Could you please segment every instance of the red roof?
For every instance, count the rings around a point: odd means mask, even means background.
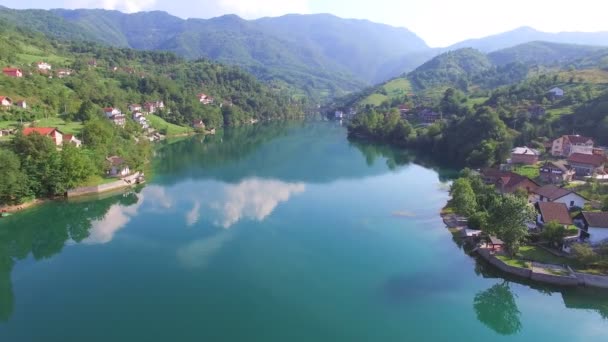
[[[573,144],[584,144],[590,141],[593,143],[593,139],[589,137],[586,137],[578,135],[568,135],[567,137],[569,141]]]
[[[0,96],[0,101],[2,101],[6,99],[10,99],[9,100],[11,99],[6,96]]]
[[[600,167],[601,165],[605,163],[606,159],[604,156],[600,155],[596,155],[590,154],[592,155],[577,153],[573,153],[568,159],[569,162],[572,163],[584,164],[591,165],[595,167]]]
[[[17,71],[21,72],[21,70],[17,68],[13,68],[7,67],[3,69],[3,72],[17,72]]]
[[[571,218],[567,207],[564,203],[554,202],[538,202],[538,207],[541,214],[545,223],[548,223],[552,221],[556,221],[564,225],[572,225],[573,223]]]
[[[106,107],[105,109],[104,107],[104,112],[111,112],[116,108],[110,107]]]
[[[64,134],[63,136],[63,140],[66,141],[70,141],[73,137],[73,135],[71,134]]]
[[[41,135],[45,136],[50,135],[57,130],[56,128],[44,127],[28,127],[23,130],[23,134],[27,136],[28,135],[32,134],[35,132]]]

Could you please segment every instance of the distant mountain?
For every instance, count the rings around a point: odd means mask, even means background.
[[[608,32],[595,32],[591,33],[585,32],[568,32],[552,33],[542,32],[529,27],[522,27],[514,30],[478,39],[471,39],[452,45],[446,49],[453,50],[463,48],[473,48],[485,52],[491,52],[534,41],[541,41],[559,43],[604,46],[608,46]]]
[[[587,57],[602,51],[608,52],[608,48],[604,47],[572,44],[566,44],[536,41],[519,45],[509,48],[496,51],[489,54],[489,57],[495,65],[503,65],[516,62],[527,64],[550,65],[558,65],[563,64]]]
[[[190,59],[207,58],[244,67],[261,79],[292,85],[307,95],[336,95],[360,89],[366,85],[382,81],[387,78],[414,68],[430,56],[431,50],[424,41],[408,30],[362,20],[342,19],[328,14],[308,15],[293,15],[249,21],[230,15],[209,19],[192,19],[184,20],[159,11],[125,14],[117,11],[97,10],[14,10],[3,8],[0,12],[0,17],[14,24],[34,29],[55,37],[95,41],[117,47],[127,47],[144,50],[162,50],[171,51]]]

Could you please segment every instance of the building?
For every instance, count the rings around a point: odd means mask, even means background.
[[[69,76],[71,76],[73,72],[71,69],[58,69],[56,72],[57,77],[59,78],[63,78]]]
[[[513,193],[519,190],[525,191],[529,194],[533,194],[534,191],[540,187],[540,185],[527,177],[511,172],[494,169],[483,169],[481,172],[481,176],[486,184],[490,184],[495,186],[498,192],[503,193]]]
[[[574,218],[574,222],[583,230],[581,237],[587,240],[592,244],[598,244],[608,242],[608,212],[582,212]]]
[[[104,114],[105,114],[107,118],[111,118],[116,115],[122,115],[122,113],[119,109],[112,107],[107,107],[105,108],[104,109]]]
[[[97,67],[97,61],[94,59],[92,59],[87,62],[88,66],[93,67]]]
[[[136,112],[134,112],[132,117],[134,121],[140,125],[143,129],[148,129],[150,126],[146,118],[142,113]]]
[[[49,71],[53,68],[52,67],[50,64],[41,61],[36,63],[36,66],[39,71]]]
[[[560,160],[562,161],[547,162],[541,166],[540,170],[540,178],[543,182],[548,183],[555,184],[559,184],[572,181],[575,172],[566,161]]]
[[[202,93],[201,92],[198,96],[199,102],[205,105],[212,104],[214,101],[213,97],[211,97],[206,94]]]
[[[565,135],[561,137],[554,140],[552,145],[551,154],[557,157],[569,157],[572,153],[593,154],[594,142],[592,138],[582,136],[578,135]]]
[[[27,104],[25,100],[22,100],[15,102],[15,106],[16,106],[23,109],[27,109]]]
[[[407,115],[410,111],[410,110],[409,106],[403,104],[399,106],[399,111],[402,117]]]
[[[112,115],[109,119],[116,125],[123,127],[126,125],[126,116],[122,114],[118,114],[116,115]]]
[[[335,119],[340,120],[344,118],[344,114],[343,111],[335,111],[334,115]]]
[[[26,136],[33,134],[38,134],[43,136],[47,136],[53,139],[56,146],[61,146],[63,142],[63,134],[59,130],[55,128],[45,127],[28,127],[23,130],[23,134]]]
[[[142,111],[143,108],[142,107],[140,104],[130,104],[128,107],[129,111],[132,112],[138,112]]]
[[[525,146],[523,147],[518,147],[514,148],[511,152],[511,164],[518,164],[533,165],[538,163],[540,154],[539,150],[532,149]]]
[[[203,120],[197,119],[198,120],[194,120],[192,124],[192,127],[196,129],[205,129],[205,124]]]
[[[12,100],[8,97],[4,96],[0,96],[0,106],[3,107],[11,107],[13,104]]]
[[[595,174],[603,174],[606,161],[606,157],[601,155],[586,154],[574,153],[568,158],[568,162],[577,175],[581,177],[588,176],[592,176]]]
[[[551,184],[540,187],[532,192],[535,194],[535,202],[547,202],[562,203],[566,205],[569,209],[576,208],[583,208],[588,201],[587,199],[575,192],[570,190],[558,187]]]
[[[108,175],[115,177],[126,176],[130,174],[130,168],[123,159],[117,156],[112,156],[105,159],[108,161],[108,169],[107,171]]]
[[[559,98],[563,97],[565,93],[564,90],[558,87],[554,87],[548,91],[548,94],[553,98]]]
[[[81,147],[82,143],[81,140],[77,139],[74,135],[70,134],[64,134],[63,138],[63,142],[68,142],[73,144],[77,147]]]
[[[441,115],[440,114],[428,109],[424,109],[418,113],[418,117],[421,122],[425,124],[431,124],[435,122],[440,119],[441,119]]]
[[[6,67],[8,68],[4,68],[3,71],[4,75],[8,76],[9,77],[15,77],[19,78],[23,77],[23,73],[21,69]]]
[[[568,209],[565,204],[561,203],[549,202],[538,202],[535,206],[537,210],[537,222],[541,227],[550,222],[555,221],[562,225],[567,226],[573,225],[573,222],[570,216]]]

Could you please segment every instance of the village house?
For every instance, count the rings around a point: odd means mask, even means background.
[[[56,146],[61,146],[63,142],[63,135],[58,129],[49,127],[28,127],[23,130],[23,135],[28,136],[32,134],[38,134],[44,136],[50,137],[54,142]]]
[[[343,111],[335,111],[335,115],[334,113],[335,119],[336,119],[340,120],[344,118],[344,114]]]
[[[123,159],[117,156],[112,156],[107,158],[106,159],[109,165],[107,172],[109,176],[115,177],[126,176],[130,174],[130,168]]]
[[[4,96],[0,96],[0,106],[3,107],[11,107],[13,104],[12,100],[8,97]]]
[[[116,125],[123,127],[126,125],[126,116],[122,114],[118,114],[116,115],[112,115],[109,119]]]
[[[0,129],[0,137],[9,136],[13,134],[13,131],[8,129]]]
[[[52,68],[52,66],[48,63],[40,61],[36,63],[36,66],[39,71],[43,71],[46,72],[51,70]]]
[[[537,222],[541,227],[550,222],[555,221],[562,225],[566,227],[573,225],[573,222],[570,216],[568,209],[565,204],[561,203],[549,202],[539,202],[534,205],[538,212],[537,218]]]
[[[585,176],[592,176],[595,174],[604,174],[604,169],[606,161],[606,157],[601,155],[586,154],[574,153],[568,158],[568,162],[576,174],[576,176],[584,177]]]
[[[94,59],[92,59],[87,62],[88,66],[93,67],[97,67],[97,61]]]
[[[195,129],[205,129],[206,126],[205,125],[204,121],[199,119],[197,119],[193,121],[192,126]]]
[[[548,91],[549,96],[555,99],[555,98],[559,98],[563,97],[565,93],[564,90],[558,87],[554,87]]]
[[[104,113],[108,119],[116,115],[122,115],[122,112],[117,108],[111,107],[107,107],[105,108],[104,109]]]
[[[511,163],[516,164],[533,165],[538,163],[540,154],[539,150],[532,149],[525,146],[523,147],[518,147],[514,148],[511,152]]]
[[[574,221],[578,227],[582,229],[581,237],[586,240],[587,240],[593,245],[603,243],[608,241],[608,212],[582,212],[574,218]]]
[[[130,104],[128,107],[129,111],[132,112],[138,112],[142,111],[143,108],[142,107],[140,104]]]
[[[15,77],[19,78],[23,77],[23,73],[21,69],[6,67],[8,68],[4,68],[3,71],[4,75],[8,76],[9,77]]]
[[[562,160],[561,161],[547,162],[540,167],[540,178],[543,182],[548,183],[555,184],[559,184],[572,181],[575,171],[568,165],[566,161]]]
[[[589,154],[593,154],[594,142],[592,138],[582,136],[578,135],[565,135],[561,137],[554,140],[552,145],[551,154],[556,157],[568,157],[574,153]]]
[[[206,94],[202,93],[201,92],[198,96],[199,102],[205,105],[212,104],[214,101],[213,97],[211,97]]]
[[[579,194],[573,191],[555,186],[551,184],[540,187],[532,192],[535,194],[535,202],[547,202],[562,203],[566,205],[569,209],[576,208],[583,208],[588,201],[588,200]]]
[[[82,144],[81,140],[77,139],[74,135],[70,134],[64,134],[63,137],[63,142],[68,142],[73,144],[77,147],[81,147],[82,145]]]
[[[27,109],[27,104],[25,100],[22,100],[15,102],[15,106],[16,106],[23,109]]]
[[[481,172],[481,176],[486,184],[494,185],[496,187],[497,191],[503,194],[509,193],[513,193],[519,190],[525,191],[529,194],[531,194],[540,187],[540,185],[527,177],[511,172],[494,169],[483,169]]]
[[[399,109],[399,111],[402,117],[406,116],[409,112],[410,110],[409,106],[403,104],[398,107]]]
[[[418,117],[421,122],[425,124],[431,124],[435,122],[441,118],[440,114],[428,109],[424,109],[418,113]]]
[[[71,69],[58,69],[56,72],[57,77],[59,78],[63,78],[69,76],[71,76],[73,72]]]
[[[132,117],[134,121],[140,125],[143,129],[147,129],[150,127],[148,122],[144,115],[142,113],[136,112],[134,112]]]

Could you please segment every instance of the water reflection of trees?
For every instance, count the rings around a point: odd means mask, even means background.
[[[32,210],[3,219],[0,223],[0,322],[9,320],[14,308],[14,298],[11,280],[11,272],[17,261],[25,259],[30,255],[36,260],[47,259],[61,252],[67,241],[81,242],[88,237],[92,222],[103,218],[113,204],[128,206],[137,202],[137,193],[130,193],[94,201],[70,203],[66,202],[51,203]]]
[[[511,291],[508,282],[504,281],[495,285],[488,289],[477,294],[474,299],[474,307],[478,320],[491,329],[502,335],[512,335],[520,331],[522,327],[520,319],[521,314],[516,304],[515,297]]]

